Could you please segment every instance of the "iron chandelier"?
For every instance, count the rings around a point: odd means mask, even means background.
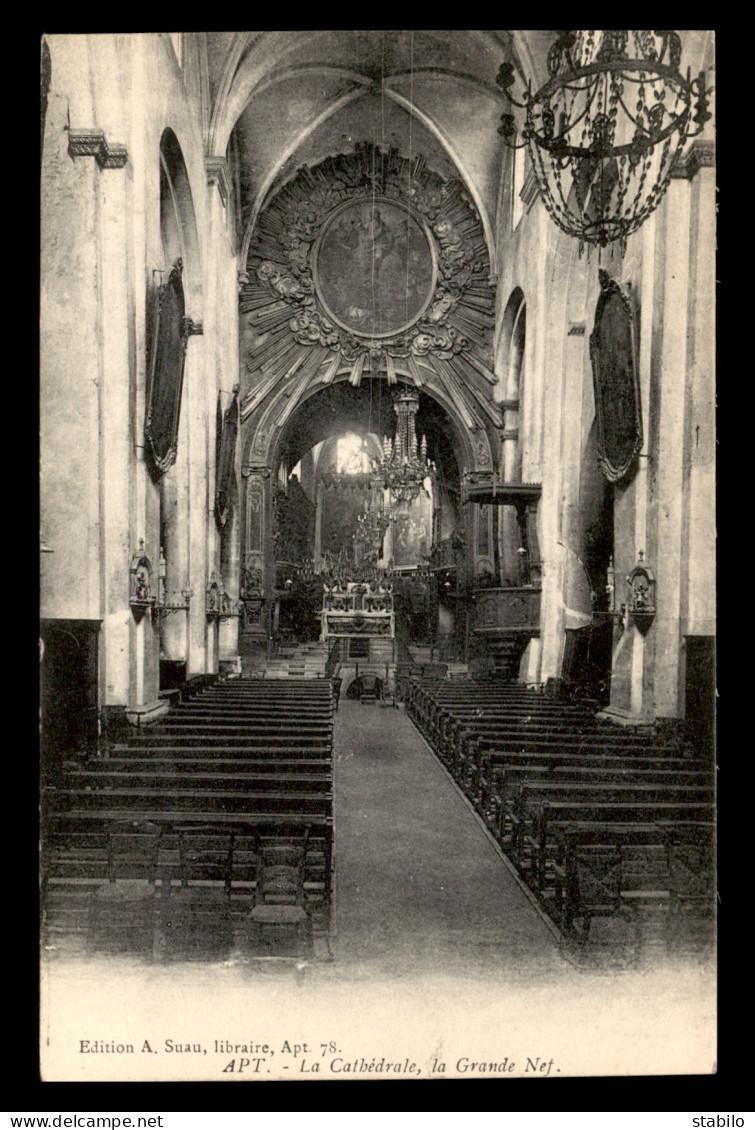
[[[427,458],[427,441],[424,435],[418,448],[415,423],[415,417],[419,407],[419,395],[408,390],[394,397],[394,409],[397,415],[395,442],[386,436],[383,441],[383,456],[376,468],[376,478],[385,488],[390,490],[392,504],[400,505],[408,504],[416,499],[426,479],[435,474],[435,464]]]
[[[602,248],[617,240],[623,255],[627,239],[657,207],[667,187],[674,161],[687,140],[700,134],[711,115],[708,110],[710,92],[702,70],[696,79],[680,74],[681,40],[675,31],[575,30],[559,32],[546,60],[550,79],[534,94],[529,83],[519,102],[510,93],[515,80],[513,63],[503,62],[496,81],[511,104],[526,111],[519,144],[514,114],[504,113],[498,131],[511,149],[527,146],[544,204],[551,218],[564,232],[579,239],[581,255],[585,242]]]

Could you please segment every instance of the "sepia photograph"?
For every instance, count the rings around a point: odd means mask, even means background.
[[[716,612],[716,242],[715,47],[713,31],[315,31],[47,33],[41,37],[40,340],[40,1072],[43,1082],[317,1081],[712,1076],[717,1071]]]

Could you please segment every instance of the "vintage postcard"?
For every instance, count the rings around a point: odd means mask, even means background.
[[[41,1076],[46,1082],[395,1080],[705,1075],[716,1073],[715,668],[715,51],[710,31],[321,31],[50,33],[41,38]]]

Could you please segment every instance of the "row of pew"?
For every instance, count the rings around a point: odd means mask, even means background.
[[[105,948],[105,933],[151,947],[150,930],[155,926],[164,946],[177,937],[199,950],[213,932],[231,938],[231,923],[246,920],[272,942],[291,935],[297,943],[328,930],[332,888],[333,852],[333,698],[329,680],[221,681],[178,703],[161,720],[112,745],[105,757],[83,762],[71,759],[46,777],[43,794],[42,883],[47,934],[79,929]]]
[[[712,764],[691,755],[682,743],[657,740],[651,728],[627,729],[597,719],[588,707],[560,702],[535,689],[496,680],[482,681],[414,678],[408,686],[406,711],[484,820],[501,847],[566,938],[587,946],[597,918],[626,923],[636,949],[653,945],[672,951],[708,953],[713,943],[715,874],[714,862],[715,794]]]

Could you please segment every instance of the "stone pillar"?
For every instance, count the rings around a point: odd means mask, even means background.
[[[125,177],[123,170],[104,170],[97,159],[107,141],[102,131],[78,129],[95,125],[86,47],[82,36],[51,37],[51,87],[49,92],[41,183],[41,259],[42,271],[40,356],[41,529],[51,553],[42,556],[41,618],[101,620],[103,611],[100,572],[102,550],[100,460],[106,437],[102,436],[103,348],[101,339],[103,300],[100,283],[101,181],[108,176]],[[118,330],[123,334],[128,319],[120,316]],[[71,312],[76,311],[76,333],[71,332]],[[125,586],[122,611],[127,608],[129,587]],[[69,125],[77,127],[72,138]]]
[[[271,625],[271,610],[275,592],[275,560],[271,534],[272,504],[272,485],[271,468],[261,465],[247,464],[242,467],[244,483],[244,611],[239,640],[239,651],[243,662],[250,667],[261,666],[267,657],[268,641]]]
[[[316,571],[321,571],[323,566],[322,555],[322,524],[324,487],[322,481],[318,478],[316,484],[315,506],[316,504],[315,517],[314,546],[314,566]]]
[[[208,630],[214,630],[214,626],[208,626],[204,603],[205,588],[215,561],[214,538],[215,524],[209,522],[211,508],[209,495],[211,467],[214,462],[214,436],[211,449],[209,433],[209,420],[215,417],[208,410],[205,365],[205,344],[203,336],[192,336],[188,342],[184,384],[185,410],[188,420],[188,495],[189,571],[188,584],[193,593],[188,623],[187,660],[187,676],[208,673],[207,640]]]
[[[207,244],[208,263],[207,308],[216,314],[206,319],[207,347],[207,398],[217,397],[217,387],[211,378],[216,374],[223,393],[222,403],[223,411],[228,407],[232,394],[226,383],[238,367],[238,317],[222,315],[237,310],[238,294],[238,255],[231,204],[232,186],[225,158],[216,154],[205,159],[208,192],[207,196],[209,233]],[[219,531],[216,522],[210,522],[208,549],[208,575],[215,571],[222,581],[235,609],[238,603],[243,571],[241,544],[242,517],[240,511],[241,501],[237,490],[224,527]],[[224,669],[237,669],[239,618],[233,615],[208,629],[207,670],[216,671],[222,662]],[[210,428],[210,463],[208,471],[209,510],[214,514],[215,488],[214,431]],[[240,478],[240,463],[237,440],[236,462],[237,486]]]
[[[504,429],[502,435],[502,473],[505,482],[516,482],[519,478],[520,463],[519,456],[519,403],[518,395],[514,398],[505,400],[500,404],[504,414]],[[515,580],[518,574],[518,527],[515,509],[511,506],[500,507],[500,539],[501,579],[502,583]]]
[[[163,549],[166,563],[165,600],[169,603],[183,603],[182,591],[189,588],[190,514],[188,467],[188,426],[183,404],[178,437],[178,453],[176,463],[165,472],[160,481],[160,521]],[[176,662],[187,661],[187,617],[178,612],[163,616],[160,623],[161,658]]]
[[[661,368],[661,343],[665,318],[663,261],[664,223],[662,210],[650,214],[639,232],[630,241],[626,262],[627,274],[633,274],[639,380],[643,433],[643,445],[632,477],[614,485],[614,600],[616,611],[627,601],[627,577],[636,563],[639,550],[643,550],[649,562],[648,516],[652,486],[651,467],[655,461],[657,399]],[[652,672],[655,641],[653,630],[645,637],[633,623],[626,619],[614,625],[610,701],[604,715],[611,720],[628,726],[651,722],[654,716]]]
[[[132,264],[133,302],[129,312],[133,325],[133,375],[128,394],[135,399],[130,412],[133,423],[133,454],[130,460],[130,542],[132,554],[142,537],[153,568],[153,580],[156,586],[160,544],[160,515],[159,488],[147,467],[144,434],[148,369],[147,330],[147,288],[153,281],[152,269],[161,264],[160,219],[158,177],[153,175],[148,122],[144,119],[143,108],[150,96],[150,77],[148,71],[148,55],[139,36],[131,36],[124,48],[124,72],[129,76],[131,129],[128,166],[131,178],[131,205],[128,217],[129,233],[128,255]],[[153,720],[167,709],[167,704],[159,698],[159,624],[148,615],[136,623],[133,619],[130,633],[129,686],[126,715],[132,723]]]
[[[647,722],[657,717],[680,718],[683,714],[683,629],[689,593],[690,558],[687,550],[691,493],[690,446],[700,434],[691,429],[691,407],[694,403],[696,318],[703,315],[700,338],[705,337],[713,293],[712,238],[707,245],[709,279],[698,282],[694,232],[697,225],[686,162],[676,167],[664,203],[643,225],[640,288],[641,324],[638,354],[645,439],[636,474],[626,486],[618,483],[614,494],[616,606],[627,601],[626,579],[642,549],[647,564],[656,574],[656,614],[653,623],[640,629],[631,616],[616,630],[609,715],[627,723]],[[695,414],[699,419],[712,409],[711,346],[705,352],[700,388],[702,403]],[[696,313],[697,295],[706,296]],[[706,530],[709,516],[704,514],[702,530]]]
[[[715,317],[715,269],[716,209],[714,154],[713,144],[699,142],[696,148],[697,165],[691,182],[692,242],[690,261],[690,279],[693,295],[697,296],[691,318],[689,339],[690,351],[689,366],[690,382],[684,470],[685,486],[683,568],[683,631],[685,635],[710,637],[715,635],[716,617],[715,526]]]
[[[221,553],[223,582],[234,609],[238,607],[241,584],[242,563],[240,543],[240,533],[241,523],[238,511],[239,501],[236,497],[233,513],[229,517],[221,537],[223,548]],[[237,668],[239,652],[239,631],[240,617],[236,615],[220,621],[218,632],[218,649],[217,658],[218,666],[222,661],[224,670]]]
[[[658,609],[655,622],[655,713],[662,716],[681,717],[679,695],[681,634],[680,623],[682,588],[682,513],[685,435],[685,399],[687,380],[687,345],[689,322],[690,187],[688,181],[673,179],[669,187],[665,213],[666,230],[664,262],[665,310],[660,373],[661,381],[654,482],[657,503],[648,547],[647,560],[656,571]]]
[[[103,552],[102,571],[105,609],[100,660],[102,687],[101,702],[107,714],[111,708],[123,708],[129,700],[129,636],[136,630],[129,605],[129,568],[131,556],[136,549],[129,536],[132,483],[132,408],[134,329],[129,313],[134,305],[133,261],[129,251],[129,220],[131,213],[131,172],[125,167],[101,175],[101,313],[100,332],[102,362],[100,452],[103,529]],[[157,546],[152,546],[154,578],[157,582]]]

